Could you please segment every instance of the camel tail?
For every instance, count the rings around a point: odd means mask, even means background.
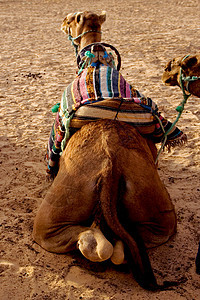
[[[154,276],[148,255],[143,242],[139,236],[132,237],[123,226],[119,220],[117,212],[117,206],[119,198],[120,192],[120,186],[122,186],[123,176],[117,169],[113,167],[113,163],[110,159],[107,166],[104,170],[101,179],[101,188],[100,199],[101,207],[106,223],[116,236],[118,236],[123,242],[125,246],[127,258],[134,276],[137,282],[144,288],[150,290],[154,290],[158,289],[158,287],[155,276]]]

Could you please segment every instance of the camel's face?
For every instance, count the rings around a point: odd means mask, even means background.
[[[165,85],[172,86],[181,86],[180,79],[180,72],[182,69],[182,76],[183,74],[182,80],[184,88],[187,91],[195,96],[200,97],[200,79],[192,81],[190,81],[184,80],[184,77],[191,77],[190,80],[193,76],[198,77],[200,77],[200,55],[197,54],[192,56],[184,57],[180,58],[180,57],[175,58],[167,63],[165,70],[162,77],[162,81],[163,81]]]
[[[165,70],[162,77],[162,81],[163,81],[165,85],[172,86],[179,85],[179,81],[180,69],[181,67],[185,77],[188,76],[200,76],[200,55],[195,55],[193,56],[188,56],[185,60],[184,57],[178,57],[173,59],[168,62],[165,68]]]
[[[180,70],[180,64],[182,60],[182,58],[178,57],[173,59],[168,62],[165,68],[165,70],[162,77],[162,81],[163,81],[165,85],[170,86],[174,86],[179,85],[178,82],[178,77]]]
[[[70,33],[73,38],[74,38],[85,32],[92,30],[98,32],[100,32],[101,28],[101,25],[105,22],[106,18],[106,14],[107,13],[103,12],[99,15],[95,14],[91,12],[86,11],[84,12],[79,12],[74,14],[72,13],[68,14],[64,20],[61,26],[61,30],[66,34]],[[80,42],[81,38],[76,40],[76,44],[80,44]]]

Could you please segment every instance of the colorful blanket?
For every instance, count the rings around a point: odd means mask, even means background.
[[[56,174],[58,170],[58,166],[59,158],[69,137],[87,123],[101,119],[111,119],[126,122],[132,126],[136,127],[142,135],[151,138],[154,143],[162,142],[165,132],[171,127],[172,123],[162,117],[158,111],[158,107],[150,98],[146,98],[138,91],[128,84],[119,71],[111,67],[96,63],[84,69],[64,91],[56,118],[51,131],[47,152],[47,158],[48,172]],[[187,137],[175,126],[167,137],[167,144],[170,146],[184,141]]]

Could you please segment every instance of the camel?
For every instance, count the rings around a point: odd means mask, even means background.
[[[171,236],[175,234],[177,221],[174,207],[169,195],[158,174],[155,159],[157,151],[154,143],[141,135],[138,129],[122,121],[107,119],[102,119],[94,122],[90,121],[76,131],[68,141],[60,159],[58,172],[35,217],[33,231],[33,238],[39,245],[48,251],[56,253],[65,253],[78,249],[89,261],[100,262],[110,259],[116,265],[121,264],[127,259],[135,278],[142,287],[151,290],[165,287],[157,284],[146,249],[157,246],[168,241]],[[99,43],[101,39],[101,26],[106,19],[104,11],[100,16],[89,12],[70,14],[65,18],[61,28],[70,34],[75,44],[81,49],[92,43]],[[106,63],[110,65],[110,58],[99,55],[100,59],[106,59]]]
[[[162,76],[162,80],[166,86],[177,86],[181,87],[181,82],[182,80],[183,87],[186,92],[198,97],[200,97],[200,55],[196,54],[191,56],[190,55],[182,57],[177,57],[169,61],[166,65],[165,70]],[[182,71],[182,76],[181,74]]]
[[[181,87],[183,91],[183,95],[186,101],[190,94],[200,98],[200,54],[197,54],[192,56],[188,55],[183,57],[177,57],[169,61],[166,65],[165,70],[162,76],[162,80],[166,86],[177,86]],[[196,262],[196,270],[197,274],[200,274],[200,247],[199,245],[198,255],[197,253]]]

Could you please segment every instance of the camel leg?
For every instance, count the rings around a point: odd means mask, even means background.
[[[39,244],[46,250],[51,252],[60,253],[66,253],[75,249],[78,248],[83,255],[85,257],[89,260],[93,262],[100,262],[108,259],[112,256],[113,252],[113,247],[111,243],[106,239],[100,230],[95,228],[85,227],[77,225],[72,226],[68,225],[57,230],[53,236],[52,232],[50,236],[46,235],[38,238],[36,230],[34,230],[34,237],[35,241]]]
[[[79,235],[78,242],[78,247],[80,251],[85,257],[91,261],[96,262],[100,262],[108,259],[112,256],[113,252],[113,247],[111,243],[107,240],[99,229],[95,228],[92,228],[88,230],[83,232]]]
[[[33,233],[33,238],[41,247],[50,252],[59,253],[66,253],[73,250],[77,249],[77,242],[80,234],[85,231],[89,230],[89,227],[82,226],[65,222],[65,224],[56,225],[49,222],[47,218],[40,209],[37,214],[34,222]]]
[[[138,225],[138,231],[139,233],[142,237],[147,248],[157,247],[158,246],[168,241],[176,232],[176,215],[174,210],[172,208],[172,210],[160,212],[157,217],[157,220],[152,221],[142,222]]]
[[[113,246],[104,236],[98,226],[93,224],[88,226],[87,225],[87,220],[91,216],[93,209],[93,204],[90,208],[89,201],[85,208],[85,206],[78,210],[75,199],[74,198],[71,206],[70,203],[70,199],[65,199],[65,202],[60,206],[51,203],[52,199],[56,199],[54,188],[53,191],[48,193],[42,203],[38,211],[34,222],[33,235],[35,241],[48,251],[58,253],[65,253],[78,248],[85,257],[91,261],[98,262],[109,259],[113,253]],[[68,205],[64,207],[64,205],[68,200]],[[81,227],[81,223],[86,225]],[[86,221],[85,219],[86,214]]]
[[[115,243],[113,253],[111,257],[111,261],[116,265],[120,265],[120,264],[124,263],[124,257],[125,259],[124,252],[124,245],[122,241],[120,240],[119,240]]]
[[[97,185],[95,176],[88,184],[85,184],[85,177],[77,172],[75,162],[73,162],[73,166],[69,165],[67,170],[65,164],[61,164],[58,174],[46,195],[38,211],[34,222],[33,235],[35,241],[42,247],[48,251],[58,253],[65,253],[77,248],[77,243],[79,239],[79,235],[84,232],[90,230],[91,219],[97,205]],[[76,180],[77,177],[80,180]]]

